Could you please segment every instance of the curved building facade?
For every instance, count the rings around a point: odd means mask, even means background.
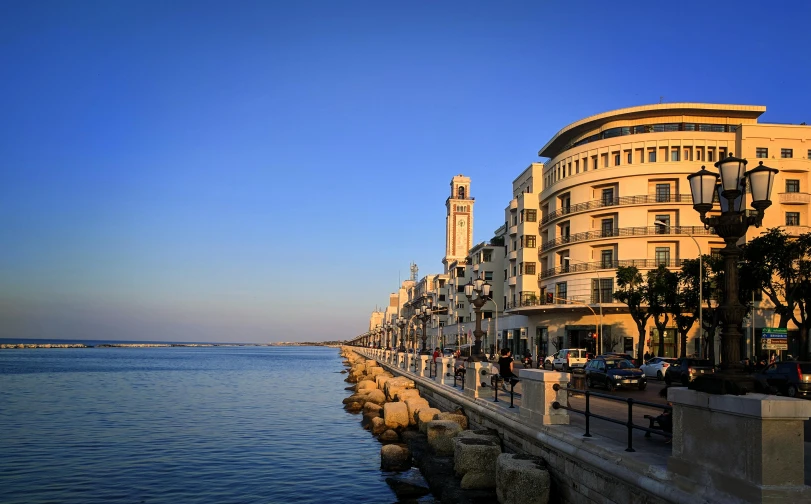
[[[686,176],[731,154],[748,159],[750,169],[760,161],[780,170],[762,228],[750,228],[748,239],[770,227],[785,226],[789,233],[807,232],[809,195],[807,175],[811,166],[811,128],[803,125],[759,124],[758,117],[766,110],[764,106],[687,103],[668,103],[627,108],[590,116],[562,128],[538,153],[549,160],[542,165],[532,165],[514,182],[513,199],[506,210],[507,277],[504,287],[504,303],[508,314],[528,316],[530,344],[546,355],[561,348],[582,347],[600,351],[635,351],[639,333],[624,305],[613,301],[617,266],[634,265],[644,272],[663,264],[677,271],[683,260],[722,249],[723,241],[705,229],[693,207]],[[665,334],[665,355],[676,355],[675,328]],[[767,326],[768,306],[756,305],[755,327]],[[688,342],[687,354],[698,353],[697,323]],[[651,322],[645,347],[652,350],[657,341]],[[600,325],[603,329],[599,341],[593,336]],[[753,329],[747,343],[754,348]]]

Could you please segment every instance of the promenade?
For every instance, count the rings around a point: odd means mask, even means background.
[[[515,450],[539,454],[538,440],[544,439],[539,452],[544,453],[546,443],[561,446],[563,452],[585,462],[584,467],[594,463],[600,468],[596,471],[590,467],[584,468],[576,464],[566,470],[593,476],[596,472],[603,471],[610,481],[621,480],[626,484],[654,494],[664,502],[713,502],[717,501],[706,488],[686,481],[671,472],[668,465],[674,450],[667,437],[655,434],[645,438],[645,431],[632,429],[633,452],[626,451],[628,444],[628,427],[591,417],[590,422],[590,437],[585,437],[586,423],[584,415],[569,411],[567,425],[527,425],[527,419],[520,414],[526,397],[522,394],[515,394],[510,408],[510,393],[502,390],[494,391],[490,384],[490,374],[479,377],[478,397],[472,397],[469,390],[466,394],[459,380],[454,381],[452,364],[437,378],[431,370],[415,371],[414,366],[406,371],[392,356],[387,363],[384,352],[365,349],[357,349],[396,374],[406,375],[426,390],[426,394],[445,402],[462,406],[472,417],[484,420],[482,426],[491,428],[496,424],[504,425],[504,444]],[[592,391],[624,399],[630,398],[665,406],[668,402],[659,395],[665,384],[654,379],[649,381],[646,390],[620,390],[612,392],[597,388]],[[628,402],[590,396],[590,413],[612,418],[624,423],[628,420]],[[811,427],[806,420],[804,438],[804,483],[811,486]],[[632,420],[638,426],[648,427],[648,421],[643,415],[657,416],[663,412],[661,408],[634,404]],[[567,397],[569,407],[583,411],[585,407],[585,396],[570,392]],[[517,362],[513,365],[519,375],[523,366]],[[517,393],[523,389],[523,383],[516,387]],[[594,488],[606,488],[604,482]],[[576,481],[573,486],[583,483]]]

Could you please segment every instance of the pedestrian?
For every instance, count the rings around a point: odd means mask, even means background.
[[[506,392],[506,387],[505,383],[509,381],[513,386],[519,382],[513,371],[513,360],[510,348],[503,348],[501,351],[501,356],[498,361],[499,373],[503,381],[502,386]]]
[[[434,352],[433,353],[432,357],[432,361],[435,365],[436,363],[436,359],[440,357],[440,351],[439,347],[436,347]]]
[[[644,355],[644,361],[647,362],[651,357],[649,352],[647,350]]]

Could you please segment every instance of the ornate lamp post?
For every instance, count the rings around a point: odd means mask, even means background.
[[[400,316],[396,319],[396,324],[399,329],[399,346],[398,351],[402,352],[406,352],[405,343],[404,329],[407,323],[404,317]]]
[[[428,297],[425,302],[417,311],[417,317],[422,323],[422,348],[420,352],[421,355],[428,355],[431,353],[426,347],[427,336],[426,333],[427,322],[430,320],[433,313],[432,308],[432,298]]]
[[[389,321],[390,322],[386,322],[385,327],[386,335],[384,348],[388,350],[389,349],[391,348],[391,334],[393,327],[392,323]]]
[[[689,387],[706,392],[721,394],[729,393],[738,395],[754,389],[752,378],[744,374],[740,358],[741,328],[745,310],[739,299],[738,264],[740,252],[737,242],[743,237],[750,226],[761,227],[765,209],[771,205],[770,195],[777,169],[770,168],[762,164],[745,173],[746,160],[730,156],[715,163],[721,175],[707,171],[703,165],[701,170],[687,177],[690,185],[694,209],[699,212],[701,221],[707,229],[712,228],[719,237],[723,238],[726,244],[720,253],[724,258],[724,300],[720,308],[723,324],[721,334],[721,372],[716,375],[705,375],[697,377]],[[756,215],[747,215],[744,203],[747,185],[751,189],[752,200],[751,205],[756,211]],[[706,216],[713,208],[713,195],[718,192],[721,215]]]
[[[474,308],[475,316],[475,327],[474,334],[475,340],[471,356],[471,360],[486,361],[486,357],[482,349],[482,344],[481,340],[484,333],[481,328],[481,324],[483,315],[481,309],[490,298],[491,292],[491,285],[479,277],[465,285],[464,290],[465,295]],[[474,299],[474,292],[476,296]]]

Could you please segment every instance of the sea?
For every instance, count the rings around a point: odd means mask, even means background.
[[[341,402],[349,393],[337,347],[220,346],[208,347],[21,349],[0,350],[0,504],[62,503],[135,503],[139,504],[216,503],[389,503],[398,501],[384,479],[390,474],[380,471],[380,443],[360,426],[360,417],[346,412]],[[50,341],[94,345],[121,341]],[[0,340],[1,344],[47,340]]]

